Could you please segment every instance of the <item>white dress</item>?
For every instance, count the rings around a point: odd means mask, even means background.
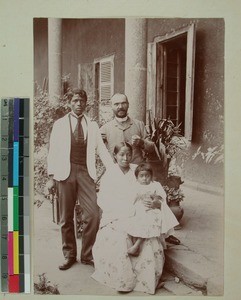
[[[127,223],[126,229],[128,234],[134,237],[146,238],[157,237],[164,233],[166,234],[172,228],[179,224],[176,218],[168,206],[166,202],[166,194],[163,188],[159,182],[154,181],[147,185],[142,185],[137,182],[136,185],[137,190],[138,190],[134,206],[135,210],[134,215],[128,218]],[[155,194],[162,197],[161,209],[149,209],[144,205],[143,201],[149,199],[151,200],[151,195]]]
[[[154,294],[157,285],[161,277],[164,264],[164,252],[161,238],[157,237],[146,239],[142,245],[139,257],[132,257],[127,254],[128,245],[127,243],[128,235],[125,230],[126,225],[126,221],[134,212],[133,199],[135,192],[134,186],[135,182],[134,172],[131,170],[124,175],[118,167],[115,171],[106,172],[101,180],[99,196],[97,201],[103,212],[99,230],[97,233],[96,240],[92,250],[95,266],[95,271],[92,275],[92,278],[103,284],[120,291],[139,291]]]

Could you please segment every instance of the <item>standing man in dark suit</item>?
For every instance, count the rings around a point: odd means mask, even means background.
[[[57,181],[57,185],[59,198],[60,220],[62,240],[62,248],[65,259],[65,262],[59,266],[59,270],[68,270],[76,261],[77,250],[76,247],[76,240],[74,228],[74,210],[77,198],[82,209],[84,226],[83,231],[81,255],[81,263],[93,265],[92,249],[95,239],[99,224],[99,209],[97,205],[95,183],[96,175],[95,156],[97,152],[105,166],[112,165],[113,161],[106,148],[103,142],[97,123],[92,121],[84,113],[87,101],[86,91],[75,88],[69,94],[69,105],[72,111],[59,119],[54,123],[50,138],[49,152],[48,157],[48,173],[50,178],[46,185],[49,190],[54,187],[55,181]]]

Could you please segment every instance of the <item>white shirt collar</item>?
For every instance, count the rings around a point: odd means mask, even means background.
[[[115,117],[116,120],[121,123],[127,121],[128,117],[127,115],[126,117],[122,118]]]
[[[71,117],[72,116],[78,119],[78,118],[82,118],[84,115],[85,114],[78,115],[80,116],[76,115],[72,110],[70,113]]]

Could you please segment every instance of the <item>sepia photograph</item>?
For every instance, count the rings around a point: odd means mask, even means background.
[[[224,296],[224,107],[225,23],[223,18],[122,18],[33,18],[34,95],[33,104],[34,182],[33,229],[33,276],[34,294],[121,296]]]

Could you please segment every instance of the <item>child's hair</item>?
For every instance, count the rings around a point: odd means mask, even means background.
[[[150,164],[148,163],[142,163],[138,165],[135,170],[135,175],[137,179],[139,172],[144,171],[150,172],[152,179],[153,177],[153,170]]]
[[[113,153],[114,155],[118,154],[118,153],[122,147],[126,147],[129,148],[130,152],[131,150],[131,155],[133,150],[132,149],[131,143],[130,145],[128,142],[121,142],[117,144],[116,144],[114,148]]]

